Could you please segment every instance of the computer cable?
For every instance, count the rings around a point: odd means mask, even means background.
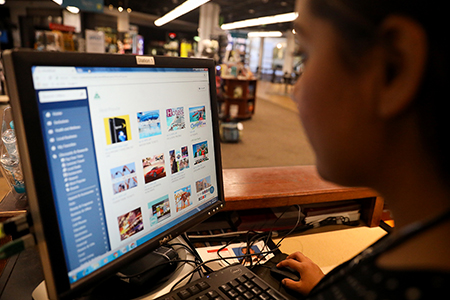
[[[233,232],[228,232],[216,234],[206,235],[188,235],[188,238],[191,239],[202,239],[221,238],[229,238],[227,237],[233,238],[237,236],[242,236],[240,235],[248,234],[249,231],[235,231]],[[264,233],[264,231],[252,231],[250,232],[260,233]]]
[[[281,243],[284,239],[295,231],[299,224],[301,220],[301,208],[299,205],[295,205],[298,209],[298,213],[297,220],[295,224],[291,230],[282,237],[273,250],[274,252],[279,250]],[[248,268],[252,268],[260,265],[264,258],[265,259],[268,254],[263,255],[265,256],[260,257],[256,263],[253,266],[253,264]],[[272,236],[273,231],[273,227],[272,227],[268,234],[263,250],[268,244],[268,242]],[[281,218],[288,209],[288,207],[277,219],[273,224],[274,227],[276,223],[280,218]]]
[[[201,257],[195,249],[194,247],[194,249],[187,245],[180,243],[172,243],[168,246],[179,246],[184,248],[195,258],[196,264],[201,264],[203,261]],[[201,268],[198,272],[200,277],[203,277],[203,274]],[[211,272],[212,270],[208,267],[206,270],[207,272]]]
[[[187,244],[187,246],[185,245],[183,246],[187,249],[190,249],[190,252],[201,264],[203,261],[201,257],[197,251],[195,247],[191,241],[187,233],[183,233],[182,237]],[[205,267],[205,269],[207,272],[211,272],[212,271],[209,267]],[[199,275],[202,276],[204,275],[200,273],[203,271],[199,270]]]
[[[278,249],[281,243],[284,239],[295,231],[299,224],[301,220],[301,207],[298,205],[296,205],[298,209],[298,217],[295,226],[286,234],[280,239],[276,245],[276,246]]]

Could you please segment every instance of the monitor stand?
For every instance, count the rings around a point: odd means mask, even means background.
[[[157,298],[170,292],[172,286],[176,284],[182,277],[191,272],[194,268],[193,264],[185,263],[179,263],[181,264],[164,284],[147,294],[141,296],[135,299],[144,300],[149,300]],[[35,289],[32,294],[32,299],[37,300],[49,300],[48,297],[46,288],[44,280]],[[195,260],[194,256],[190,253],[183,247],[178,245],[174,245],[173,247],[177,252],[180,260]],[[184,240],[180,236],[169,242],[173,244],[178,243],[186,244]],[[186,276],[188,277],[178,284],[176,288],[180,287],[187,283],[191,276]]]

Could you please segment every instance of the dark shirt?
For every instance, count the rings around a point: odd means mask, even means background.
[[[433,271],[409,270],[388,270],[377,267],[374,259],[361,260],[358,265],[351,267],[350,270],[345,270],[352,262],[347,263],[325,277],[313,291],[307,299],[366,299],[370,300],[381,299],[406,299],[410,300],[427,299],[445,299],[449,296],[447,292],[450,285],[450,273]]]

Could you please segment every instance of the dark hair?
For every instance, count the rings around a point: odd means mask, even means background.
[[[438,7],[438,3],[414,0],[309,0],[309,7],[312,13],[316,16],[330,21],[341,35],[343,44],[341,50],[344,60],[351,66],[355,59],[363,55],[365,51],[378,42],[377,30],[382,22],[390,15],[400,15],[410,18],[420,24],[427,34],[428,49],[426,70],[420,87],[411,109],[419,110],[421,134],[424,144],[435,159],[436,165],[446,179],[450,179],[450,145],[447,141],[450,127],[446,100],[449,101],[448,88],[450,82],[449,69],[449,57],[450,53],[448,27],[448,18],[446,10]]]

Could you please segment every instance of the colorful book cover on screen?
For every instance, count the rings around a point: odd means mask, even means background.
[[[138,129],[139,131],[139,138],[142,139],[151,137],[161,135],[161,129],[160,114],[159,110],[153,110],[151,111],[137,112]]]
[[[172,131],[180,130],[185,128],[185,122],[184,109],[183,107],[180,107],[176,108],[171,108],[166,110],[166,118],[168,130],[169,132]]]
[[[105,128],[106,140],[107,145],[124,142],[131,140],[131,135],[130,120],[128,115],[122,115],[124,116],[119,116],[104,118],[104,124]]]
[[[206,115],[205,106],[196,106],[198,107],[193,107],[189,108],[190,127],[193,129],[200,128],[206,126]]]
[[[135,164],[133,161],[132,163],[121,165],[110,170],[113,188],[113,193],[115,194],[123,192],[138,186],[138,183],[136,173]]]

